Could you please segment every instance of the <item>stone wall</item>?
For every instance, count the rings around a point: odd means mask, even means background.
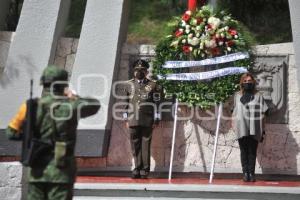
[[[22,193],[22,177],[23,175],[22,168],[21,164],[12,162],[4,162],[0,163],[0,199],[5,200],[17,200],[21,199]]]
[[[2,31],[0,33],[0,74],[3,71],[5,64],[6,61],[8,56],[8,52],[10,47],[10,43],[11,43],[13,39],[14,33],[10,32],[6,32]]]

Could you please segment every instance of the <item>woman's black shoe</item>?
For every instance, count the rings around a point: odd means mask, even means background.
[[[249,172],[248,174],[247,172],[243,174],[243,181],[245,182],[249,182],[250,180]]]
[[[249,173],[249,181],[251,182],[255,182],[256,181],[255,174],[253,173]]]

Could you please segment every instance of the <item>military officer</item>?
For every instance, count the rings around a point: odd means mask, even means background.
[[[161,87],[155,82],[147,78],[149,63],[144,60],[138,60],[133,64],[134,70],[134,78],[128,81],[128,85],[126,93],[128,97],[128,111],[125,115],[127,129],[129,127],[130,139],[134,161],[135,166],[132,172],[132,178],[145,178],[149,175],[150,167],[150,150],[152,135],[152,130],[154,125],[160,118],[158,111],[158,107],[162,97]]]
[[[29,167],[29,175],[28,179],[29,183],[27,200],[67,200],[72,199],[73,193],[73,186],[76,175],[76,162],[74,153],[76,140],[76,130],[79,119],[93,115],[99,110],[100,104],[98,100],[91,98],[82,98],[76,95],[70,90],[67,89],[68,72],[55,66],[48,66],[43,72],[41,79],[41,83],[44,87],[43,93],[41,98],[37,100],[36,117],[35,124],[36,130],[34,134],[42,141],[49,142],[53,145],[39,157],[37,163],[40,163],[33,167]],[[24,103],[15,117],[11,121],[6,131],[7,136],[11,139],[20,139],[22,136],[22,125],[25,120],[27,105]]]

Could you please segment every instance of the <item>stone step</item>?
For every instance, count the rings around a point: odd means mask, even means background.
[[[291,187],[269,186],[241,185],[234,185],[198,184],[177,184],[153,183],[155,184],[143,183],[76,183],[74,191],[75,200],[90,199],[147,199],[151,198],[164,199],[195,199],[208,200],[212,199],[216,200],[220,199],[249,200],[300,200],[300,187]]]

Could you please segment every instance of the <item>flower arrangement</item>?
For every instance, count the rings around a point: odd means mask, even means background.
[[[153,64],[154,68],[153,75],[186,72],[186,69],[169,69],[161,68],[166,61],[172,61],[179,60],[183,61],[196,60],[201,60],[225,55],[237,52],[247,52],[251,53],[251,44],[253,40],[251,36],[239,22],[223,11],[218,12],[214,12],[212,8],[208,6],[203,6],[200,10],[191,11],[187,11],[180,17],[176,17],[170,24],[173,33],[160,41],[156,48],[156,56]],[[237,85],[240,75],[231,75],[218,78],[208,81],[176,81],[160,80],[167,93],[176,94],[179,101],[199,106],[204,109],[206,109],[219,102],[223,102],[238,89]],[[236,66],[244,66],[249,67],[252,59],[247,59],[233,62],[229,64]],[[218,69],[224,67],[224,65],[217,65]]]

